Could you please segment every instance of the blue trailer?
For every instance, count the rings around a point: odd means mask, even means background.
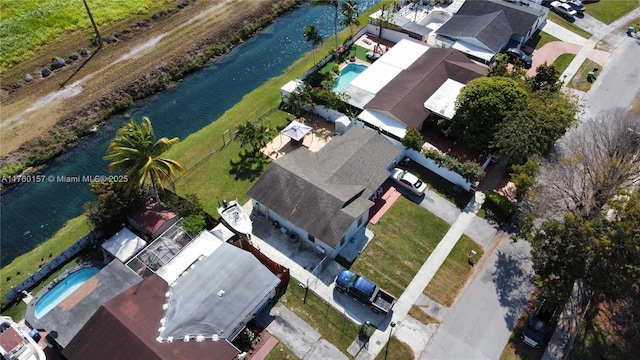
[[[396,301],[395,297],[380,288],[373,282],[363,277],[348,270],[344,270],[335,278],[335,287],[336,291],[344,293],[369,306],[372,312],[377,314],[382,313],[387,314],[392,308]]]

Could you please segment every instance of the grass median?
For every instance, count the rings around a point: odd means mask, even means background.
[[[452,306],[458,294],[467,282],[468,278],[473,272],[473,266],[469,262],[474,263],[481,258],[484,252],[481,246],[465,235],[462,235],[446,259],[424,291],[424,294],[428,296],[433,300],[448,307]],[[476,252],[470,256],[472,250]]]

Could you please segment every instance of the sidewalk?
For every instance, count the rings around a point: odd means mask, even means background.
[[[464,210],[452,225],[447,233],[439,243],[395,304],[391,321],[398,324],[405,319],[412,305],[416,303],[423,291],[434,276],[468,226],[482,206],[484,199],[484,194],[478,191]],[[389,326],[383,330],[379,330],[374,333],[370,339],[369,344],[369,348],[360,352],[356,359],[361,360],[367,360],[374,359],[384,348],[393,328]]]
[[[588,39],[585,38],[557,24],[552,21],[547,19],[547,23],[542,30],[543,31],[557,38],[562,41],[583,46],[585,45]]]
[[[624,31],[619,28],[640,15],[640,7],[610,24],[601,28],[589,39],[584,43],[582,48],[560,77],[563,78],[565,77],[569,80],[573,78],[578,71],[583,62],[587,59],[588,55],[594,48],[599,41],[609,34],[615,31]],[[548,32],[552,35],[558,37],[556,34],[564,34],[564,32],[552,26]],[[544,31],[547,31],[547,26],[545,26]]]

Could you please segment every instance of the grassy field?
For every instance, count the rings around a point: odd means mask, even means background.
[[[361,273],[398,298],[445,234],[449,228],[448,224],[418,205],[403,197],[400,198],[382,218],[378,224],[369,226],[376,235],[373,240],[353,264],[351,270]]]
[[[586,12],[595,18],[607,24],[611,23],[636,8],[640,5],[640,1],[636,0],[601,0],[597,2],[586,4]]]
[[[577,34],[578,35],[588,39],[592,36],[592,34],[582,29],[555,13],[550,10],[547,18],[553,22]],[[580,22],[580,19],[575,20]]]
[[[575,58],[576,54],[562,54],[555,60],[553,64],[555,68],[560,74],[564,72],[574,58]]]
[[[321,298],[311,291],[307,292],[306,304],[303,302],[305,290],[299,286],[299,282],[292,278],[286,294],[280,300],[280,302],[315,329],[319,332],[322,337],[340,349],[343,353],[347,354],[347,349],[352,342],[358,337],[359,331],[359,327],[343,314],[339,312]]]
[[[54,234],[52,238],[45,243],[40,245],[30,252],[18,257],[9,264],[0,270],[0,277],[1,281],[0,290],[0,294],[5,294],[12,287],[17,285],[25,279],[28,274],[36,272],[43,258],[45,262],[51,261],[51,257],[56,256],[61,253],[92,230],[92,226],[85,216],[80,216],[67,222],[64,227]]]
[[[41,45],[54,41],[66,33],[79,30],[86,31],[88,39],[94,34],[85,8],[82,1],[39,0],[3,0],[0,16],[0,69],[4,69],[26,58]],[[175,2],[168,0],[155,1],[151,0],[125,1],[99,0],[90,0],[89,4],[93,17],[99,27],[135,15],[149,15],[162,9],[175,8]]]
[[[475,262],[483,256],[483,248],[466,235],[462,235],[454,247],[449,255],[424,291],[424,294],[428,296],[435,301],[448,307],[452,306],[461,288],[463,288],[473,271],[473,266],[469,264],[469,256],[471,249],[478,253],[472,256],[472,261]]]
[[[300,358],[295,355],[290,349],[281,342],[278,343],[269,353],[265,358],[265,360],[299,360]]]
[[[592,87],[592,83],[587,81],[587,74],[595,68],[601,68],[600,65],[586,58],[585,60],[577,72],[571,80],[568,86],[578,90],[586,92]],[[600,74],[596,73],[596,77]]]

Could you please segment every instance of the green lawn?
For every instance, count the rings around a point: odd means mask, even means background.
[[[555,13],[550,10],[548,14],[548,19],[557,24],[577,34],[578,35],[588,39],[592,36],[592,34],[582,29]],[[575,20],[580,22],[580,19]]]
[[[382,218],[377,225],[368,225],[376,236],[353,264],[352,270],[362,274],[376,283],[381,287],[398,298],[445,234],[449,228],[448,224],[425,209],[405,198],[401,197]]]
[[[636,0],[601,0],[597,2],[586,4],[586,12],[597,19],[607,24],[608,24],[627,14],[640,5],[640,1]]]
[[[435,301],[448,307],[452,306],[460,290],[466,284],[468,277],[473,273],[473,267],[469,263],[469,254],[472,249],[478,254],[472,255],[472,262],[476,262],[481,258],[484,253],[481,246],[476,243],[466,235],[462,235],[454,247],[449,255],[424,291],[424,294],[428,296]]]
[[[529,40],[525,45],[533,48],[537,50],[541,48],[546,44],[550,42],[556,41],[560,41],[560,40],[549,34],[543,31],[537,31]]]
[[[563,73],[572,61],[575,58],[576,54],[570,54],[566,53],[568,54],[563,54],[558,57],[554,62],[553,64],[555,68],[560,74]]]
[[[286,293],[280,300],[280,302],[315,329],[319,332],[322,337],[340,349],[343,353],[348,354],[346,350],[353,341],[358,337],[359,327],[348,318],[323,300],[312,291],[308,291],[306,301],[306,305],[303,301],[305,294],[305,290],[299,285],[299,281],[292,278]]]
[[[265,358],[265,360],[300,360],[300,358],[295,355],[290,349],[281,342],[278,343],[269,353]]]
[[[76,218],[69,220],[62,229],[58,230],[48,241],[40,245],[30,252],[22,255],[0,270],[0,294],[4,295],[12,287],[25,280],[28,274],[36,272],[42,259],[46,262],[51,261],[50,254],[54,257],[61,253],[73,244],[91,231],[92,227],[90,223],[84,215]]]
[[[602,71],[600,65],[586,58],[585,60],[577,72],[571,80],[569,86],[575,89],[586,92],[591,88],[592,85],[593,84],[587,81],[587,76],[588,72],[593,70],[594,68],[598,68]],[[600,74],[596,73],[596,77]]]
[[[0,68],[3,69],[22,60],[41,45],[51,42],[59,38],[62,34],[78,30],[87,30],[87,40],[91,35],[91,25],[86,10],[81,1],[37,0],[3,0],[0,15]],[[92,0],[88,2],[94,18],[99,27],[136,15],[149,15],[162,9],[175,8],[175,3],[167,1],[142,0],[130,1]]]
[[[410,360],[414,359],[414,354],[410,347],[405,343],[399,340],[393,335],[388,345],[376,356],[375,360],[387,360],[385,359],[394,360]]]

